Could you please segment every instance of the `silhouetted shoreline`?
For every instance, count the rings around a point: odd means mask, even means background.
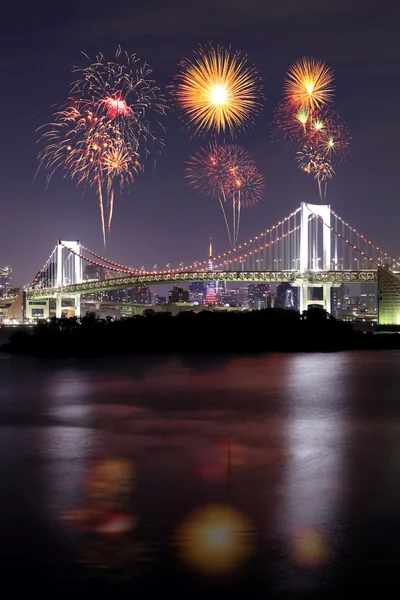
[[[323,310],[318,308],[305,311],[301,316],[297,311],[272,309],[242,313],[204,311],[199,313],[184,312],[174,317],[169,313],[159,313],[149,310],[143,315],[117,321],[99,319],[93,312],[79,319],[54,318],[40,323],[29,331],[25,330],[13,332],[8,343],[0,347],[2,351],[18,354],[27,354],[45,357],[91,357],[133,354],[188,353],[214,353],[249,354],[269,352],[332,352],[346,350],[400,349],[400,336],[395,334],[378,334],[355,331],[350,323],[337,320]]]

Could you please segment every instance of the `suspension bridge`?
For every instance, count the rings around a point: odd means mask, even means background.
[[[346,283],[379,283],[380,322],[400,322],[400,300],[395,299],[400,292],[399,262],[369,240],[333,211],[330,206],[302,203],[299,207],[279,222],[249,240],[214,257],[174,269],[148,271],[117,263],[92,251],[79,242],[59,240],[45,263],[25,292],[24,302],[34,303],[51,298],[56,298],[56,315],[61,316],[62,298],[74,299],[76,314],[80,314],[80,299],[82,295],[103,291],[161,284],[171,284],[204,281],[289,283],[299,288],[299,311],[306,310],[310,303],[309,288],[323,287],[323,304],[327,312],[331,311],[331,288]],[[104,270],[108,277],[100,280],[83,280],[83,264],[93,265]]]

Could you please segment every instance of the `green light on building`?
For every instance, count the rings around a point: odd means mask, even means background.
[[[400,277],[387,269],[379,266],[378,271],[378,321],[379,325],[400,325]]]

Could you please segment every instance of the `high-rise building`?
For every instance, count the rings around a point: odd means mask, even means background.
[[[83,274],[83,279],[86,281],[97,281],[105,279],[105,272],[104,268],[93,264],[85,264]]]
[[[248,284],[248,298],[249,306],[254,309],[259,310],[267,307],[266,299],[270,291],[270,286],[267,284],[260,283],[258,284]]]
[[[239,301],[238,294],[239,290],[237,289],[230,289],[226,294],[224,298],[224,303],[228,303],[233,306],[237,306],[239,305]]]
[[[112,302],[124,303],[145,304],[152,304],[152,293],[150,288],[146,286],[141,287],[125,288],[106,291],[103,299]]]
[[[169,290],[168,295],[168,302],[171,303],[188,302],[189,300],[189,291],[184,289],[180,287],[174,286],[172,290]]]
[[[293,309],[298,307],[298,287],[292,287],[290,283],[282,283],[277,286],[276,291],[276,295],[275,306],[280,308]]]
[[[104,280],[106,275],[104,268],[88,263],[90,264],[85,264],[83,271],[83,277],[84,281],[92,282],[97,281]],[[98,302],[105,299],[108,299],[107,292],[95,292],[91,293],[82,295],[82,301],[96,301]]]
[[[378,308],[378,288],[377,284],[373,283],[368,283],[364,284],[361,284],[360,307],[361,311],[372,314],[376,313]]]
[[[103,294],[103,299],[108,302],[125,303],[129,301],[128,297],[127,296],[127,292],[130,290],[124,289],[114,289],[106,291]]]
[[[248,305],[248,286],[244,286],[238,289],[237,292],[237,297],[238,303],[239,305],[244,307]]]
[[[196,302],[199,304],[203,304],[205,296],[206,291],[206,287],[204,283],[202,282],[193,282],[189,284],[189,298],[190,302]]]
[[[3,268],[0,268],[0,297],[7,297],[8,293],[12,286],[12,272],[11,268],[7,267]]]
[[[336,311],[341,310],[343,306],[344,287],[345,286],[341,285],[337,287],[332,287],[331,292],[331,307],[332,311]]]
[[[142,287],[133,288],[126,290],[129,301],[138,304],[152,304],[152,296],[151,289],[148,286]]]

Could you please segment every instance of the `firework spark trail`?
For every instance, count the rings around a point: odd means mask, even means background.
[[[107,228],[110,233],[116,188],[122,191],[125,185],[133,183],[135,176],[143,170],[143,161],[151,150],[149,143],[159,150],[163,144],[155,131],[161,125],[154,115],[164,115],[166,111],[165,101],[150,75],[152,71],[146,63],[141,64],[135,55],[129,55],[118,48],[115,62],[106,61],[102,54],[97,55],[95,60],[86,67],[73,69],[80,77],[72,84],[69,101],[55,113],[53,122],[39,128],[44,147],[39,154],[39,168],[46,168],[48,184],[56,171],[61,170],[79,185],[94,187],[99,201],[104,246],[106,242],[104,207],[103,197],[106,197],[108,213]]]
[[[194,52],[193,59],[184,58],[179,65],[180,70],[170,87],[174,102],[183,112],[183,120],[188,129],[192,130],[195,136],[212,132],[225,135],[228,131],[233,138],[237,129],[242,129],[253,124],[256,116],[261,110],[263,97],[261,85],[261,80],[255,67],[249,63],[246,57],[237,52],[233,52],[230,47],[226,48],[219,46],[215,48],[210,44]]]
[[[190,187],[198,192],[218,199],[222,210],[231,248],[235,245],[238,238],[241,212],[241,208],[255,204],[262,199],[264,188],[264,178],[255,166],[251,156],[245,149],[240,146],[229,144],[220,145],[213,142],[192,156],[187,163],[187,175]],[[232,204],[232,223],[230,226],[225,207],[228,202]]]

